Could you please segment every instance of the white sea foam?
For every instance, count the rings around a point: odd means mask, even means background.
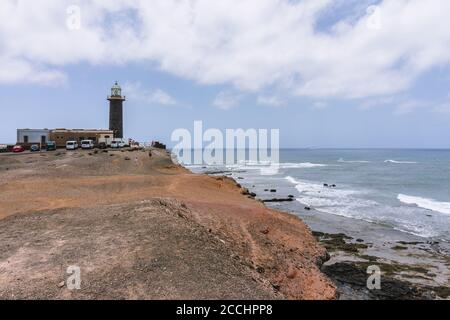
[[[284,178],[293,184],[297,185],[297,184],[301,183],[299,182],[294,178],[290,176],[288,176]]]
[[[342,158],[338,160],[338,162],[343,163],[371,163],[371,161],[361,160],[355,160],[349,161],[351,160],[345,160]]]
[[[323,164],[319,164],[307,162],[305,163],[281,163],[279,164],[280,168],[288,169],[293,168],[301,168],[299,169],[306,168],[310,168],[325,167],[329,165]]]
[[[399,164],[417,164],[417,162],[409,161],[402,161],[392,160],[391,159],[383,161],[386,163]]]
[[[417,209],[408,207],[398,207],[394,208],[363,197],[370,191],[360,190],[354,190],[341,186],[337,188],[329,188],[315,182],[300,180],[288,175],[285,179],[294,185],[299,193],[297,201],[314,209],[320,212],[355,219],[362,220],[371,223],[379,223],[391,226],[397,230],[425,238],[432,237],[437,235],[433,227],[421,219],[417,219]]]
[[[328,165],[324,164],[320,164],[307,162],[303,163],[278,163],[264,162],[246,161],[242,162],[242,161],[238,164],[248,166],[265,166],[270,165],[277,166],[281,168],[308,168],[325,167]]]
[[[339,215],[351,218],[369,218],[367,217],[363,217],[360,210],[377,204],[373,201],[357,198],[354,196],[365,192],[355,190],[335,188],[329,188],[325,187],[321,184],[307,181],[300,181],[290,176],[284,178],[292,183],[300,194],[299,202],[306,205],[310,206],[319,211],[332,214]]]
[[[415,205],[419,206],[418,207],[446,214],[450,214],[450,202],[440,202],[433,199],[424,198],[420,197],[404,195],[403,194],[399,194],[398,196],[398,200],[406,204]]]
[[[323,167],[329,166],[325,164],[320,164],[307,162],[303,163],[278,163],[262,162],[246,161],[242,161],[237,164],[231,165],[227,165],[227,168],[232,169],[261,170],[259,169],[266,167],[272,167],[282,169],[305,169]]]

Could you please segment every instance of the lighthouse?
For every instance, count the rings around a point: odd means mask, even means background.
[[[108,96],[108,100],[110,103],[110,108],[109,129],[114,132],[114,137],[122,139],[123,137],[123,103],[126,99],[125,96],[122,96],[121,88],[116,80],[114,85],[112,86],[111,91],[111,96]]]

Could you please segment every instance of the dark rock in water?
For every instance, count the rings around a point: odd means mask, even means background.
[[[258,195],[257,194],[253,192],[252,191],[249,195],[254,198]]]
[[[231,171],[228,171],[223,170],[219,171],[207,171],[203,173],[207,175],[212,175],[227,174],[231,174]]]
[[[310,211],[311,209],[311,207],[308,207],[308,206],[304,208],[305,210]]]
[[[361,243],[365,241],[362,239],[356,239],[356,243],[357,242]]]
[[[415,245],[424,244],[424,242],[412,242],[398,241],[397,243],[401,244],[402,245]]]
[[[406,250],[409,248],[405,246],[403,246],[398,245],[391,248],[392,250],[401,251]]]
[[[244,180],[244,178],[242,177],[238,177],[239,180]]]
[[[264,189],[265,192],[268,192],[270,190],[268,189]]]
[[[325,233],[317,231],[312,231],[313,236],[317,238],[319,238],[325,236]]]
[[[270,191],[271,193],[275,193],[278,191],[275,189],[271,189]]]
[[[338,187],[334,184],[330,186],[333,188],[334,188]]]
[[[350,253],[358,253],[360,249],[366,249],[370,246],[367,244],[346,242],[354,239],[342,233],[338,234],[332,234],[317,232],[313,232],[313,234],[322,245],[328,250],[333,252],[340,251]]]
[[[279,198],[276,198],[272,199],[267,199],[262,201],[267,203],[284,202],[291,202],[295,200],[292,198],[283,198],[277,199]]]
[[[295,198],[295,196],[293,195],[288,195],[288,198]]]
[[[381,286],[380,290],[375,289],[370,291],[367,287],[368,273],[367,274],[368,267],[373,263],[341,262],[322,267],[322,271],[337,283],[338,287],[349,286],[356,292],[371,299],[380,300],[415,300],[430,299],[429,291],[414,285],[408,282],[402,281],[387,275],[382,275]],[[381,269],[383,273],[383,266],[380,266]]]
[[[325,183],[323,186],[325,187],[329,187],[329,185]]]

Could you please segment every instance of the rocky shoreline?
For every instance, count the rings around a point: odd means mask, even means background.
[[[330,260],[322,267],[322,271],[334,280],[339,289],[347,298],[354,297],[358,297],[379,300],[415,300],[446,299],[450,297],[450,286],[433,286],[415,283],[406,279],[422,278],[430,281],[434,275],[431,270],[420,265],[414,265],[385,260],[373,255],[369,255],[364,251],[372,246],[370,243],[366,244],[362,239],[354,239],[344,234],[328,234],[320,232],[312,232],[317,240],[327,249],[329,253],[335,256],[334,261]],[[380,290],[369,290],[367,287],[367,281],[368,275],[367,271],[370,266],[375,266],[379,267],[382,273],[382,285]],[[407,243],[400,241],[401,246],[401,250],[408,250],[412,248],[408,247],[419,243]],[[356,259],[345,259],[349,255]]]
[[[356,299],[385,300],[423,300],[450,299],[450,286],[436,284],[430,285],[436,275],[432,266],[426,266],[422,264],[404,263],[371,254],[373,244],[360,238],[355,239],[343,233],[329,233],[313,231],[314,238],[327,249],[328,255],[320,269],[335,283],[338,290],[339,299],[351,300]],[[408,252],[408,256],[419,255],[421,251],[426,251],[434,256],[439,254],[433,250],[434,242],[404,241],[397,241],[390,249],[396,251]],[[264,195],[259,195],[244,187],[242,193],[269,206],[279,204],[288,203],[296,200],[294,196],[270,198],[270,194],[275,194],[277,189],[264,189]],[[369,275],[367,271],[369,266],[378,266],[381,271],[381,290],[369,290],[366,285]],[[447,254],[437,257],[444,262],[442,267],[450,267],[450,258]],[[231,179],[231,172],[226,171],[206,172],[206,174],[215,176],[224,174]],[[336,184],[324,184],[324,188],[336,188]],[[303,210],[310,211],[314,209],[307,206]],[[245,180],[242,177],[239,181]],[[235,180],[236,185],[240,186]]]

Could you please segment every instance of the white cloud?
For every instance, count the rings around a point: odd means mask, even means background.
[[[269,86],[279,86],[295,95],[319,98],[326,97],[353,98],[391,95],[407,90],[419,76],[431,68],[450,64],[450,30],[447,16],[450,11],[450,0],[383,0],[379,6],[380,28],[367,28],[374,23],[363,9],[358,16],[341,16],[327,32],[318,31],[315,26],[324,13],[337,5],[331,0],[224,0],[220,1],[200,0],[129,0],[80,0],[82,28],[76,31],[66,28],[67,8],[74,1],[64,0],[43,0],[37,1],[1,0],[0,5],[0,73],[0,83],[23,82],[60,82],[64,76],[61,71],[64,66],[84,62],[95,64],[122,64],[130,62],[153,63],[169,73],[205,84],[230,84],[241,90],[260,91]],[[22,66],[16,73],[14,65]]]
[[[265,96],[258,96],[257,101],[258,104],[261,105],[276,107],[282,106],[284,103],[279,97],[275,96],[269,96],[263,95]]]
[[[126,82],[123,87],[123,91],[126,92],[128,99],[151,105],[171,106],[175,106],[179,105],[176,99],[166,92],[160,89],[143,89],[140,82]]]
[[[444,103],[437,106],[433,109],[434,112],[450,116],[450,102],[446,102],[448,103]]]
[[[240,102],[241,98],[241,95],[230,91],[223,91],[218,93],[213,102],[213,106],[223,110],[228,110],[238,106]]]
[[[314,108],[312,109],[325,109],[327,107],[327,103],[319,101],[320,102],[315,102],[312,107]]]
[[[23,81],[31,83],[38,83],[42,85],[58,85],[65,84],[67,80],[66,75],[57,70],[47,69],[19,59],[9,59],[4,57],[3,59],[0,59],[0,83],[13,83]]]
[[[429,102],[416,99],[411,99],[406,97],[398,96],[387,96],[379,98],[367,100],[362,102],[360,106],[360,110],[367,111],[375,108],[384,107],[388,107],[393,109],[393,113],[398,116],[410,114],[414,111],[432,106]]]
[[[402,102],[395,107],[395,114],[399,115],[403,115],[408,114],[418,109],[429,106],[429,104],[425,102],[416,100],[410,100]]]
[[[435,106],[433,109],[434,112],[448,116],[450,116],[450,92],[447,97],[448,98],[444,101]]]

